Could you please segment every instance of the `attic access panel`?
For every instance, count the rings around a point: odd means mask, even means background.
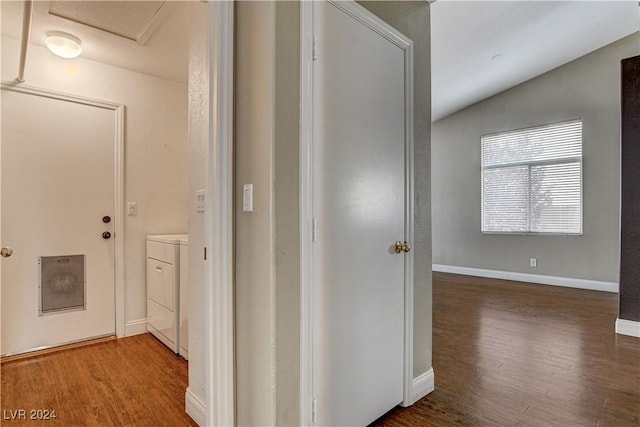
[[[41,256],[38,261],[40,269],[39,298],[39,315],[75,310],[82,310],[86,309],[86,298],[85,255],[71,255],[69,256]]]
[[[139,43],[144,44],[148,39],[156,24],[164,18],[162,11],[166,8],[166,1],[51,1],[49,8],[49,14],[119,36]]]

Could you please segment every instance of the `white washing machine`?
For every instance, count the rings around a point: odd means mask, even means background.
[[[180,254],[181,242],[188,242],[188,235],[149,235],[147,241],[147,330],[177,354],[180,350]]]

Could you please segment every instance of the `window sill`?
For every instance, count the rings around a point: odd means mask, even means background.
[[[491,231],[489,232],[485,231],[481,231],[481,235],[503,235],[526,236],[546,236],[569,237],[580,237],[584,235],[584,232],[576,233],[566,233],[544,232],[495,232]]]

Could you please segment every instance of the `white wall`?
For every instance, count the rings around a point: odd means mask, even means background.
[[[433,263],[438,264],[600,281],[617,282],[619,256],[620,60],[638,54],[640,48],[639,37],[637,33],[434,123],[432,128],[433,250]],[[584,236],[537,236],[481,234],[480,135],[568,120],[583,118],[583,188]],[[538,267],[529,267],[529,258],[537,258]]]
[[[149,234],[185,233],[187,229],[187,88],[185,83],[167,80],[85,59],[64,60],[53,55],[47,49],[30,44],[25,77],[27,85],[125,104],[125,201],[136,201],[138,206],[138,216],[125,216],[125,249],[125,320],[130,323],[146,318],[146,290],[145,237]],[[19,52],[19,41],[2,37],[2,80],[13,81],[17,76]],[[129,333],[144,330],[144,323],[128,328]]]
[[[189,282],[189,384],[187,395],[187,412],[195,419],[204,416],[189,404],[204,405],[205,399],[205,348],[204,337],[206,332],[204,307],[205,293],[205,265],[203,253],[205,244],[205,214],[195,211],[196,190],[206,189],[208,172],[209,110],[210,89],[209,78],[209,33],[208,8],[206,4],[201,2],[191,2],[189,6],[189,45],[188,120],[189,162]]]

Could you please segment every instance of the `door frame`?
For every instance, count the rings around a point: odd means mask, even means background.
[[[208,173],[205,202],[205,244],[210,250],[211,255],[205,259],[205,292],[204,305],[205,329],[205,426],[235,426],[235,388],[234,283],[233,174],[234,76],[234,1],[208,1],[210,50],[209,61],[209,110]]]
[[[313,285],[313,244],[312,240],[313,226],[313,149],[313,73],[314,47],[313,2],[300,2],[300,44],[301,48],[300,87],[300,235],[300,415],[300,425],[312,425],[314,418],[313,385]],[[412,245],[414,241],[414,174],[413,170],[414,156],[413,105],[413,41],[354,1],[337,1],[329,0],[328,2],[405,51],[405,227],[405,237]],[[408,252],[404,258],[405,279],[404,288],[404,343],[403,398],[402,406],[409,406],[415,403],[413,389],[414,252]]]
[[[115,321],[115,333],[117,337],[125,337],[125,300],[124,277],[124,193],[124,133],[125,105],[63,92],[50,90],[28,85],[18,84],[14,82],[2,81],[0,85],[0,90],[9,91],[74,103],[110,110],[114,112],[115,139],[114,144],[114,160],[115,164],[114,175],[115,180],[114,221],[114,273]]]

